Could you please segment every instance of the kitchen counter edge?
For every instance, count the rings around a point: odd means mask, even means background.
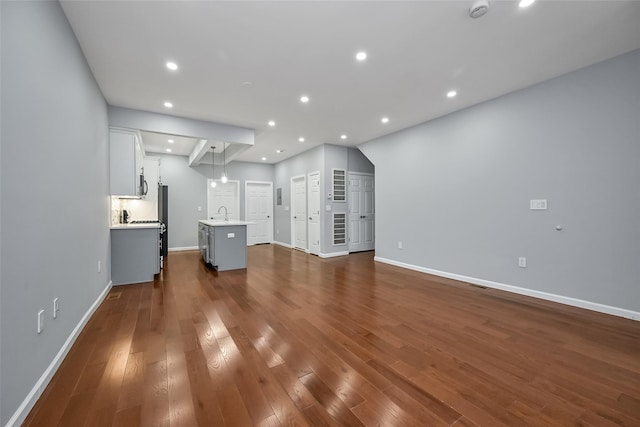
[[[158,223],[126,224],[115,224],[110,226],[110,229],[115,230],[142,229],[156,228],[160,228],[160,224],[158,221]]]
[[[228,221],[212,220],[199,220],[199,222],[208,226],[218,227],[231,226],[238,226],[255,224],[256,223],[248,221],[232,220]]]

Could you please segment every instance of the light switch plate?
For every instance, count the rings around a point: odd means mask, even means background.
[[[534,199],[530,200],[530,209],[533,210],[547,210],[547,199]]]

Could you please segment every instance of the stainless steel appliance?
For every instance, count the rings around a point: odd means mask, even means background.
[[[165,255],[163,255],[164,251],[163,240],[163,236],[166,236],[166,226],[161,222],[157,220],[134,220],[129,223],[132,224],[160,224],[159,231],[159,252],[158,252],[160,260],[160,268],[163,268],[164,261]]]
[[[158,221],[164,225],[164,231],[161,237],[161,256],[166,259],[168,255],[168,210],[168,186],[160,183],[158,186]]]
[[[148,192],[148,186],[147,182],[144,177],[144,171],[143,173],[139,175],[139,183],[138,194],[141,198],[142,197],[146,196]]]

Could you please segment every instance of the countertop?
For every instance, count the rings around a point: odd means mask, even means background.
[[[158,222],[154,223],[129,224],[117,224],[111,225],[110,229],[143,229],[156,228],[160,228],[160,224],[161,223]]]
[[[200,220],[199,223],[202,223],[206,225],[216,227],[233,226],[237,226],[255,224],[254,222],[243,221],[237,220],[231,220],[227,221],[221,220]]]

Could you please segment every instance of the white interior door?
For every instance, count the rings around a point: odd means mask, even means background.
[[[247,225],[247,241],[248,245],[267,243],[272,242],[273,218],[273,184],[270,182],[257,182],[247,181],[245,184],[245,217],[246,221],[255,223]]]
[[[306,191],[306,181],[305,176],[291,178],[292,198],[292,217],[292,247],[307,250],[307,217],[306,206],[307,202]]]
[[[227,210],[227,215],[228,219],[239,220],[239,181],[235,180],[229,180],[226,184],[216,180],[216,187],[211,187],[211,180],[209,179],[207,183],[207,196],[208,202],[207,218],[217,220],[225,220],[225,209],[220,207],[224,206]]]
[[[375,239],[374,232],[375,228],[374,179],[373,175],[360,173],[348,172],[348,186],[349,196],[348,200],[349,208],[348,220],[349,252],[373,250],[375,247]]]
[[[309,252],[316,255],[320,255],[321,226],[320,223],[320,203],[321,199],[320,194],[320,176],[319,172],[315,172],[308,175],[309,189],[308,198],[309,242]]]

